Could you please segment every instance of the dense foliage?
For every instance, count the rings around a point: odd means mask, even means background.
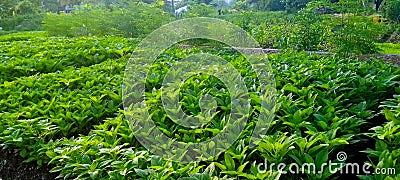
[[[344,0],[340,1],[322,0],[314,0],[278,1],[272,0],[252,1],[248,0],[238,1],[176,1],[173,8],[169,1],[120,1],[116,2],[107,0],[94,2],[75,0],[67,1],[45,1],[40,12],[44,11],[48,13],[18,13],[15,9],[18,4],[7,1],[2,5],[11,9],[7,14],[6,18],[0,20],[0,27],[7,31],[18,30],[46,30],[50,35],[71,37],[82,36],[102,36],[106,35],[142,38],[157,28],[175,19],[173,10],[186,5],[190,6],[188,13],[183,14],[178,18],[203,17],[210,17],[219,18],[230,21],[246,30],[264,47],[300,51],[328,51],[340,54],[372,54],[380,52],[375,43],[380,42],[387,42],[394,43],[398,42],[398,27],[394,25],[374,22],[369,15],[373,13],[373,9],[369,8],[372,2],[368,1],[356,1]],[[391,1],[382,6],[384,17],[396,22],[398,17],[398,1]],[[60,9],[56,13],[47,7],[52,3]],[[68,13],[64,9],[67,6],[76,8]],[[13,11],[15,15],[10,15]]]
[[[287,15],[282,12],[265,13],[261,12],[244,12],[238,15],[232,16],[226,16],[223,18],[246,30],[258,41],[261,46],[271,48],[275,48],[300,51],[304,50],[315,51],[329,51],[341,54],[372,54],[380,51],[374,44],[386,32],[385,25],[375,23],[366,17],[358,16],[334,17],[330,15],[322,16],[308,9],[304,9],[302,12],[292,15]]]
[[[60,173],[58,177],[67,178],[92,179],[106,178],[117,179],[162,179],[190,177],[194,179],[232,178],[261,179],[279,177],[283,179],[298,179],[299,175],[281,174],[276,167],[271,171],[261,172],[257,170],[257,165],[265,158],[271,163],[314,163],[319,165],[330,160],[335,161],[337,152],[344,151],[350,156],[346,162],[361,164],[367,162],[377,167],[394,167],[399,173],[399,122],[400,68],[373,59],[366,61],[337,57],[325,57],[303,53],[272,55],[266,56],[272,65],[276,80],[278,92],[278,104],[274,121],[264,137],[254,149],[248,146],[251,130],[257,121],[260,98],[251,94],[251,114],[249,123],[236,142],[225,152],[206,162],[183,164],[162,160],[151,154],[135,140],[122,111],[121,85],[125,66],[130,51],[134,48],[136,41],[120,38],[76,38],[70,39],[46,37],[46,34],[31,34],[9,35],[0,38],[4,68],[3,80],[0,86],[0,143],[2,148],[13,148],[28,162],[47,163],[53,166],[52,172]],[[218,55],[231,63],[243,76],[247,77],[246,85],[250,93],[255,92],[254,86],[257,82],[246,60],[234,51],[223,49],[201,50],[172,47],[160,56],[158,63],[154,64],[146,84],[149,90],[146,96],[150,97],[147,103],[153,119],[163,132],[183,141],[196,142],[212,137],[223,128],[230,105],[229,94],[219,80],[210,76],[200,75],[187,80],[180,92],[182,106],[187,114],[195,114],[199,112],[198,100],[206,91],[216,97],[219,112],[213,120],[201,129],[187,129],[176,125],[166,116],[161,107],[159,86],[172,63],[193,53],[206,52]],[[300,177],[316,179],[341,176],[325,170],[322,174],[303,173]],[[57,67],[49,69],[47,65],[63,59],[70,61],[61,61]],[[384,179],[383,177],[367,175],[362,178]],[[29,58],[38,58],[38,61],[22,61]],[[14,57],[6,60],[3,54]],[[11,64],[18,58],[22,59],[16,64]],[[20,73],[18,79],[13,73]]]
[[[44,20],[44,30],[48,31],[50,35],[65,36],[82,36],[93,35],[97,36],[112,35],[130,37],[142,37],[148,34],[164,24],[169,22],[173,19],[160,9],[150,7],[152,6],[139,2],[135,3],[130,3],[124,10],[114,6],[112,10],[96,9],[88,5],[85,9],[66,14],[47,14]]]
[[[386,7],[385,6],[384,11],[385,13],[387,18],[398,23],[400,23],[400,0],[391,0],[393,1],[388,1]]]

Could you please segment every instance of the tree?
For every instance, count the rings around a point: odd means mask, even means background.
[[[58,8],[58,2],[55,0],[43,0],[43,10],[46,12],[57,12]]]
[[[1,1],[0,2],[0,16],[4,17],[11,16],[15,6],[16,6],[16,1],[12,0],[3,0]]]
[[[57,0],[58,3],[60,8],[64,8],[68,5],[77,5],[81,3],[83,1],[81,0]]]
[[[235,9],[243,11],[243,10],[247,10],[249,7],[249,5],[247,1],[245,0],[238,0],[234,3],[233,8]]]
[[[24,1],[20,1],[14,8],[14,10],[17,14],[21,15],[30,14],[36,14],[40,12],[41,10],[40,6],[40,2],[38,0],[34,1],[22,0]]]
[[[268,11],[266,10],[273,11],[277,11],[284,10],[284,3],[283,5],[282,0],[248,0],[249,5],[254,9],[258,11]]]
[[[25,14],[32,14],[37,13],[41,11],[41,0],[1,0],[0,3],[0,15],[4,17],[7,17],[20,14],[20,15]]]
[[[286,10],[290,12],[298,11],[299,10],[305,7],[306,7],[306,6],[308,2],[309,4],[310,0],[282,0],[282,1],[284,5]]]
[[[268,5],[269,9],[272,11],[281,11],[285,9],[285,7],[282,1],[280,0],[270,0],[269,4]]]
[[[400,21],[400,0],[391,0],[393,1],[388,1],[386,5],[385,4],[384,12],[387,19],[394,21],[399,23]]]

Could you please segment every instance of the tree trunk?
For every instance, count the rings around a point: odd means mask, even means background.
[[[375,10],[378,12],[381,5],[383,1],[384,0],[375,0]]]
[[[172,13],[173,12],[175,15],[175,7],[174,0],[171,0]]]

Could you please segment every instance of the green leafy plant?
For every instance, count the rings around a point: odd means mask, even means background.
[[[276,116],[262,138],[257,143],[256,147],[249,147],[250,137],[259,116],[261,99],[258,94],[259,84],[257,77],[251,66],[243,56],[233,50],[223,48],[205,49],[194,48],[184,49],[174,46],[162,53],[150,69],[146,84],[146,105],[153,121],[164,134],[179,141],[195,143],[210,139],[219,133],[225,127],[231,106],[230,93],[219,79],[207,74],[200,74],[187,79],[178,92],[180,108],[188,115],[201,115],[201,96],[208,94],[215,99],[216,110],[211,121],[196,129],[186,128],[175,123],[167,116],[161,102],[161,88],[164,77],[174,63],[194,53],[204,52],[217,55],[231,63],[243,77],[249,93],[251,107],[248,122],[238,139],[224,152],[203,162],[196,162],[185,164],[161,159],[153,155],[136,140],[124,115],[121,90],[124,68],[131,51],[137,41],[124,38],[107,37],[63,38],[47,37],[41,33],[2,37],[0,56],[3,60],[4,78],[10,78],[0,84],[0,147],[8,149],[13,149],[28,162],[36,162],[39,166],[47,162],[53,167],[51,171],[66,179],[262,179],[315,179],[338,178],[337,174],[325,171],[318,174],[307,172],[300,174],[284,174],[276,167],[265,172],[259,171],[257,162],[265,158],[270,163],[314,163],[318,166],[336,158],[336,153],[345,150],[349,155],[349,161],[353,163],[364,163],[355,157],[361,151],[367,152],[374,167],[398,167],[398,103],[400,68],[375,59],[363,60],[351,58],[320,56],[307,53],[285,53],[269,55],[261,55],[270,61],[275,77],[277,92]],[[63,64],[56,69],[46,71],[48,64],[54,64],[56,58],[64,58],[74,63]],[[34,67],[38,71],[32,74],[14,70],[23,67]],[[90,59],[96,53],[111,56],[98,61]],[[25,60],[48,56],[50,57],[42,63]],[[87,60],[82,63],[74,54],[80,55]],[[377,145],[373,146],[361,146],[363,142]],[[369,175],[364,178],[381,178]],[[384,115],[388,121],[380,119]],[[11,59],[5,60],[5,55]],[[368,139],[364,136],[368,132]]]
[[[386,17],[387,18],[398,23],[400,23],[400,11],[398,7],[400,6],[400,1],[398,0],[394,0],[386,2],[386,4],[384,8],[384,12]]]
[[[382,112],[388,122],[385,123],[381,126],[377,126],[370,129],[374,132],[367,134],[376,139],[375,149],[370,149],[363,151],[368,154],[371,159],[369,163],[375,170],[378,169],[382,170],[383,169],[389,173],[387,174],[376,174],[372,177],[375,179],[396,179],[400,177],[398,174],[394,174],[399,171],[400,163],[399,164],[400,154],[400,146],[398,142],[400,141],[400,95],[394,95],[394,99],[391,99],[382,103],[383,108]],[[361,176],[362,179],[368,179],[368,176]],[[400,89],[397,87],[397,93],[399,93]]]
[[[75,37],[76,36],[92,36],[117,35],[127,37],[144,37],[162,25],[171,21],[174,18],[160,9],[141,2],[133,2],[123,8],[115,7],[112,11],[108,10],[92,9],[89,8],[67,14],[53,14],[49,13],[45,15],[43,27],[50,35]]]

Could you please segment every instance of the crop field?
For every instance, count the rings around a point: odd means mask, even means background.
[[[139,0],[0,0],[0,180],[106,179],[115,180],[141,179],[146,180],[243,180],[353,179],[368,180],[400,180],[400,0]]]
[[[207,161],[186,163],[167,161],[152,154],[136,140],[125,117],[122,99],[122,83],[127,62],[139,41],[135,39],[110,37],[79,37],[73,38],[49,37],[40,33],[23,33],[0,36],[0,148],[11,150],[27,162],[36,163],[38,169],[48,164],[51,173],[63,179],[263,179],[322,179],[344,177],[367,179],[400,179],[400,68],[376,59],[364,60],[334,56],[327,57],[302,53],[287,53],[263,55],[271,64],[276,81],[277,101],[274,118],[269,128],[264,131],[265,136],[253,147],[249,146],[250,137],[260,113],[261,100],[257,93],[258,81],[245,58],[233,50],[218,48],[207,50],[195,48],[183,49],[172,47],[163,53],[152,67],[146,82],[147,107],[153,121],[163,133],[180,141],[195,143],[212,138],[224,128],[231,106],[230,93],[219,79],[206,74],[190,77],[179,91],[180,103],[186,114],[197,115],[201,110],[198,102],[203,95],[209,94],[216,98],[217,109],[211,121],[197,129],[190,129],[174,124],[162,108],[160,88],[164,78],[171,65],[191,54],[200,52],[218,55],[232,64],[244,78],[251,100],[251,105],[248,123],[234,144],[226,151]],[[326,162],[341,163],[357,163],[361,166],[367,163],[369,172],[360,169],[360,173],[342,172],[340,168],[335,172],[323,167]],[[280,170],[276,164],[270,169],[272,163],[298,164],[313,163],[317,169],[300,169],[300,173],[283,173],[282,170],[289,172],[289,165]],[[259,164],[269,161],[267,168],[260,170]],[[340,160],[338,154],[347,155]],[[385,171],[378,175],[376,169]]]

